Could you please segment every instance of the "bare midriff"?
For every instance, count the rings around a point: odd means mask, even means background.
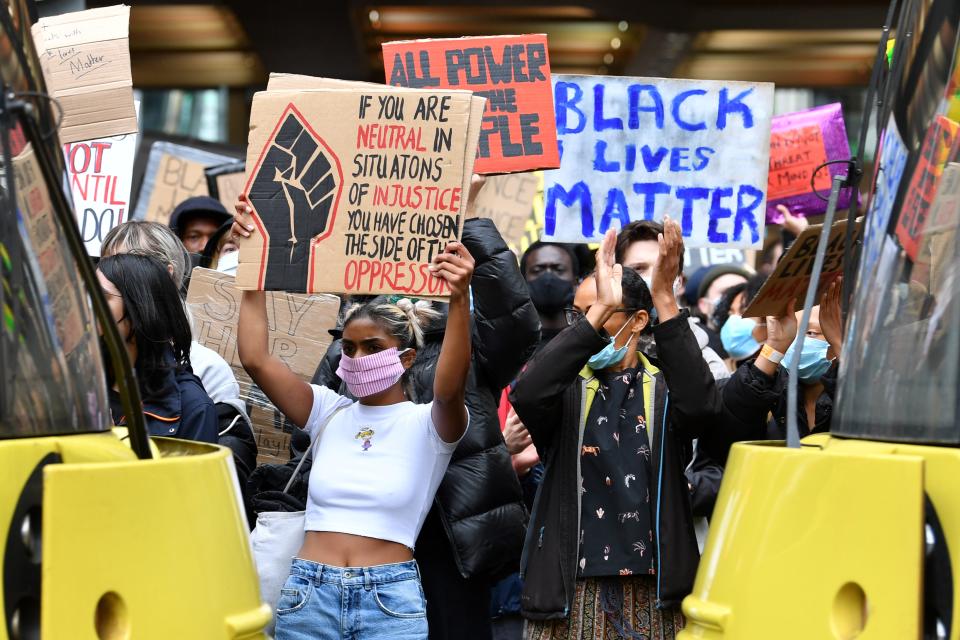
[[[314,531],[307,531],[298,557],[307,560],[336,567],[366,567],[404,562],[413,559],[412,550],[400,543],[343,533]]]

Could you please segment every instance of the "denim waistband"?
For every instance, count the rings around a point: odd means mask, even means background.
[[[291,574],[297,575],[317,583],[333,583],[347,585],[365,585],[380,584],[420,578],[417,563],[413,560],[404,562],[366,567],[340,567],[328,565],[294,557],[291,568]]]

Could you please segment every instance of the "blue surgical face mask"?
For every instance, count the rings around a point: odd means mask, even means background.
[[[592,356],[588,361],[588,366],[594,370],[602,370],[620,363],[624,358],[627,352],[627,344],[618,349],[614,347],[616,339],[623,331],[631,321],[629,318],[617,333],[603,349]]]
[[[757,325],[753,320],[736,315],[730,315],[719,332],[724,349],[733,360],[742,360],[757,352],[762,346],[753,338],[753,332]]]
[[[826,358],[829,347],[829,342],[815,338],[805,337],[798,367],[798,376],[801,381],[811,383],[819,382],[824,375],[829,371],[832,362]],[[794,355],[796,342],[794,342],[787,351],[782,362],[782,366],[790,367]]]

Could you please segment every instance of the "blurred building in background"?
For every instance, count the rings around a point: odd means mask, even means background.
[[[187,136],[213,142],[245,144],[250,96],[264,86],[269,70],[383,82],[382,42],[387,40],[472,35],[543,32],[548,34],[553,72],[673,77],[776,82],[776,107],[779,114],[833,101],[843,102],[848,132],[858,131],[863,95],[887,5],[886,0],[707,0],[556,2],[452,1],[362,2],[354,0],[315,0],[241,1],[203,4],[132,0],[130,38],[134,84],[141,102],[141,120],[145,132]],[[40,16],[112,4],[112,0],[36,0]]]

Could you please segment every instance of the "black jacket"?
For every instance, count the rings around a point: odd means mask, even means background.
[[[172,348],[166,358],[170,368],[165,371],[163,385],[152,394],[141,388],[141,396],[144,416],[149,435],[199,441],[215,444],[218,440],[218,421],[216,408],[206,392],[199,378],[186,368],[177,368],[173,362]],[[112,414],[116,425],[125,427],[126,423],[119,394],[111,389],[109,395]]]
[[[567,617],[573,602],[577,572],[580,522],[579,501],[582,425],[586,415],[587,381],[580,373],[590,357],[608,343],[584,318],[552,340],[533,360],[519,378],[509,399],[530,433],[547,470],[534,506],[522,561],[524,576],[523,615],[530,619],[559,619]],[[654,535],[656,544],[658,605],[664,606],[676,604],[691,591],[699,558],[685,469],[689,461],[691,439],[698,436],[703,426],[714,423],[723,410],[720,395],[687,320],[687,313],[682,314],[653,328],[658,347],[660,372],[655,375],[653,418],[647,420],[653,430],[652,442]]]
[[[724,384],[722,393],[724,410],[722,428],[706,433],[699,443],[712,459],[725,466],[730,447],[736,441],[784,440],[786,431],[788,371],[780,366],[774,376],[769,376],[758,369],[752,359],[741,364]],[[825,389],[816,403],[816,423],[812,429],[808,425],[802,394],[804,388],[799,388],[797,420],[801,438],[811,434],[829,431],[832,417],[833,402],[837,381],[838,365],[835,363],[821,381]]]
[[[475,271],[471,285],[473,298],[472,331],[473,364],[468,377],[466,403],[470,416],[469,429],[454,453],[433,507],[438,511],[450,542],[458,569],[465,578],[480,577],[497,579],[515,571],[519,561],[527,519],[520,486],[501,434],[497,410],[502,389],[513,380],[538,343],[540,323],[515,259],[490,219],[472,219],[465,222],[462,241],[475,259]],[[442,317],[425,330],[425,341],[410,372],[415,403],[432,402],[434,376],[445,330],[446,318]],[[335,341],[320,364],[313,381],[346,395],[346,389],[335,374],[340,351],[339,341]]]

